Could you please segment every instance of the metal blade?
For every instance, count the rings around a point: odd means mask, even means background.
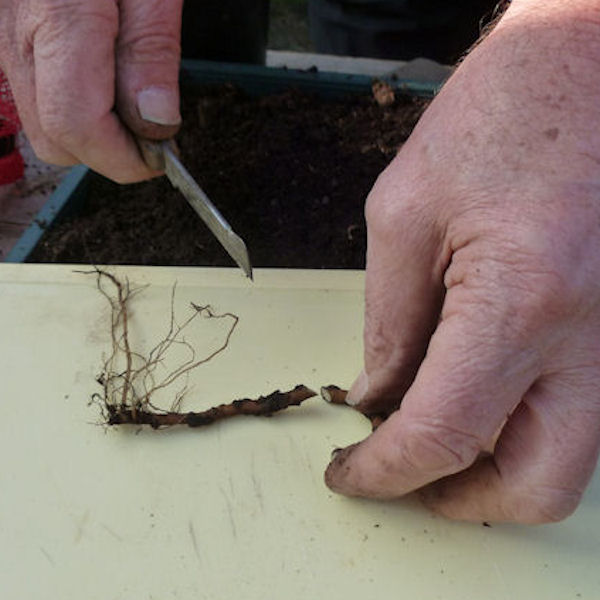
[[[180,190],[186,199],[237,264],[252,281],[252,268],[245,242],[233,231],[231,227],[183,165],[168,143],[161,143],[165,166],[165,173],[174,187]]]

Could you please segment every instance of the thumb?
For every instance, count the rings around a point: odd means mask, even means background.
[[[139,136],[151,139],[163,139],[174,136],[181,122],[178,81],[180,57],[181,16],[183,0],[125,0],[120,3],[120,30],[116,48],[117,82],[117,108],[120,116],[129,128]]]

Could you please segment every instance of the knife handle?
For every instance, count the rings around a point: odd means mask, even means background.
[[[161,141],[157,141],[137,137],[136,141],[142,157],[147,166],[153,170],[158,171],[165,171],[164,147],[168,147],[179,157],[179,150],[173,138]]]

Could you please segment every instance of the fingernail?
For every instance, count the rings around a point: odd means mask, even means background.
[[[179,125],[181,122],[181,117],[179,109],[179,96],[176,90],[169,88],[156,86],[152,86],[140,90],[137,95],[137,103],[138,111],[142,119],[156,124],[170,126]]]
[[[359,444],[355,443],[345,448],[336,448],[332,454],[332,459],[325,472],[325,482],[328,487],[334,491],[340,493],[345,493],[344,480],[350,468],[346,463],[349,457]]]
[[[334,448],[334,449],[331,454],[331,460],[334,460],[337,455],[341,453],[344,449],[345,448],[337,447],[339,448]]]
[[[346,403],[351,406],[355,406],[359,404],[363,399],[366,395],[369,387],[368,377],[365,371],[363,369],[351,387],[347,395],[346,399]]]

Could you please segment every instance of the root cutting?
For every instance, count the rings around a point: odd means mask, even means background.
[[[302,384],[287,392],[277,391],[254,400],[245,398],[217,406],[201,412],[184,412],[180,410],[182,400],[187,390],[186,386],[176,393],[170,410],[163,410],[154,405],[152,400],[156,392],[172,386],[181,380],[186,380],[191,371],[210,361],[227,349],[240,318],[229,312],[218,314],[209,306],[202,306],[191,303],[192,312],[181,324],[177,323],[174,309],[175,285],[171,293],[171,315],[168,331],[161,341],[146,354],[133,350],[130,338],[130,323],[128,303],[142,288],[133,289],[128,280],[122,281],[107,271],[97,268],[82,273],[96,275],[98,289],[111,305],[111,322],[110,329],[112,345],[110,356],[105,360],[101,375],[96,379],[103,389],[103,394],[94,394],[92,400],[100,404],[104,420],[107,425],[147,425],[155,429],[177,425],[193,427],[205,426],[220,420],[240,415],[269,416],[290,406],[296,406],[317,394]],[[198,317],[223,320],[229,323],[222,343],[207,355],[198,359],[195,349],[184,337],[184,331]],[[164,363],[166,354],[177,345],[187,353],[187,358],[165,375],[158,377],[157,367]]]
[[[134,414],[132,410],[124,410],[119,407],[109,406],[108,425],[114,425],[127,424],[148,425],[155,429],[176,425],[186,425],[190,427],[199,427],[209,425],[216,421],[240,415],[257,416],[269,416],[290,406],[300,405],[305,400],[316,395],[313,391],[303,385],[298,385],[293,390],[286,392],[275,391],[267,396],[262,396],[255,400],[249,399],[235,400],[228,404],[224,404],[199,412],[170,412],[158,413],[145,410],[139,410]]]
[[[349,406],[355,409],[357,408],[347,403],[347,397],[348,391],[341,388],[335,385],[328,385],[321,388],[320,392],[322,397],[326,402],[337,405]],[[387,415],[377,414],[368,414],[360,412],[371,421],[372,429],[374,431],[387,419]]]

